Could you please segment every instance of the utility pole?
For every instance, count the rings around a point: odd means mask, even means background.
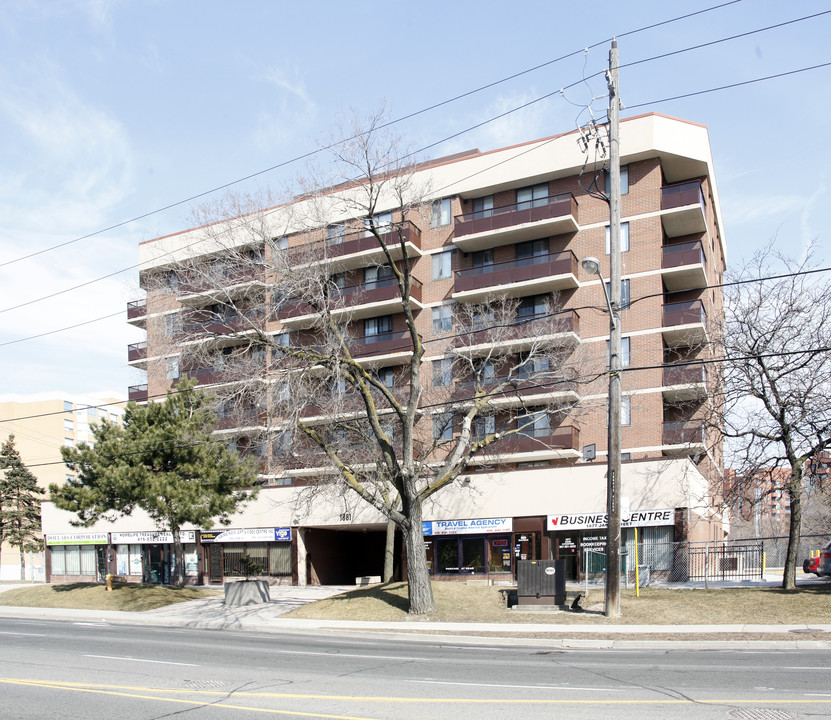
[[[606,554],[605,617],[620,617],[621,515],[620,507],[621,467],[621,352],[622,348],[620,315],[621,307],[620,176],[619,116],[620,105],[618,72],[619,64],[617,43],[614,37],[609,54],[609,68],[606,74],[609,93],[610,184],[610,306],[609,390],[608,395],[607,513],[608,519]]]

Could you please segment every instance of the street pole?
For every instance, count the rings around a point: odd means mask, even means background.
[[[607,479],[607,508],[608,522],[606,556],[605,617],[620,617],[620,565],[621,543],[620,482],[621,474],[621,325],[620,321],[621,297],[620,184],[619,114],[620,107],[618,73],[619,64],[617,42],[613,38],[609,56],[609,69],[606,74],[609,93],[610,185],[610,301],[611,307],[610,322]]]

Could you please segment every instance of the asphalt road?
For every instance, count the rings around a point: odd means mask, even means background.
[[[192,717],[201,719],[254,717],[396,719],[450,718],[461,720],[489,718],[733,718],[752,720],[784,720],[803,717],[831,717],[831,690],[828,679],[831,652],[824,650],[764,650],[744,651],[678,650],[549,650],[543,647],[450,643],[438,637],[407,642],[369,636],[244,633],[83,623],[0,619],[0,718],[88,718],[92,719]]]

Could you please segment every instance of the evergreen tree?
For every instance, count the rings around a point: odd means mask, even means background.
[[[174,576],[177,587],[184,585],[184,560],[180,532],[183,525],[210,526],[215,520],[227,525],[231,513],[254,496],[256,491],[243,491],[254,484],[258,467],[253,460],[242,458],[210,434],[216,419],[203,393],[192,389],[195,382],[185,379],[162,402],[143,405],[129,403],[125,412],[123,426],[104,420],[92,429],[94,444],[81,443],[77,448],[62,448],[63,458],[68,467],[77,473],[77,479],[62,486],[50,485],[51,498],[58,508],[77,513],[77,525],[89,527],[101,518],[112,519],[118,515],[130,515],[136,506],[147,512],[160,529],[166,529],[173,534],[175,563]]]
[[[0,544],[4,540],[20,551],[21,580],[25,580],[25,552],[38,551],[42,549],[40,495],[44,495],[44,490],[38,486],[36,477],[24,464],[14,442],[14,436],[10,435],[0,448],[0,468],[3,472],[0,481]]]

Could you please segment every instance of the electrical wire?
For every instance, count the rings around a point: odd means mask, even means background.
[[[0,268],[15,263],[97,236],[202,198],[225,189],[311,157],[319,153],[363,136],[365,132],[353,136],[299,155],[232,181],[153,210],[76,238],[0,263]],[[569,53],[447,99],[382,124],[377,129],[383,129],[418,116],[512,80],[562,61],[585,51],[608,43],[613,38],[609,38]],[[617,37],[629,36],[742,2],[742,0],[730,0],[713,6],[621,33]]]

